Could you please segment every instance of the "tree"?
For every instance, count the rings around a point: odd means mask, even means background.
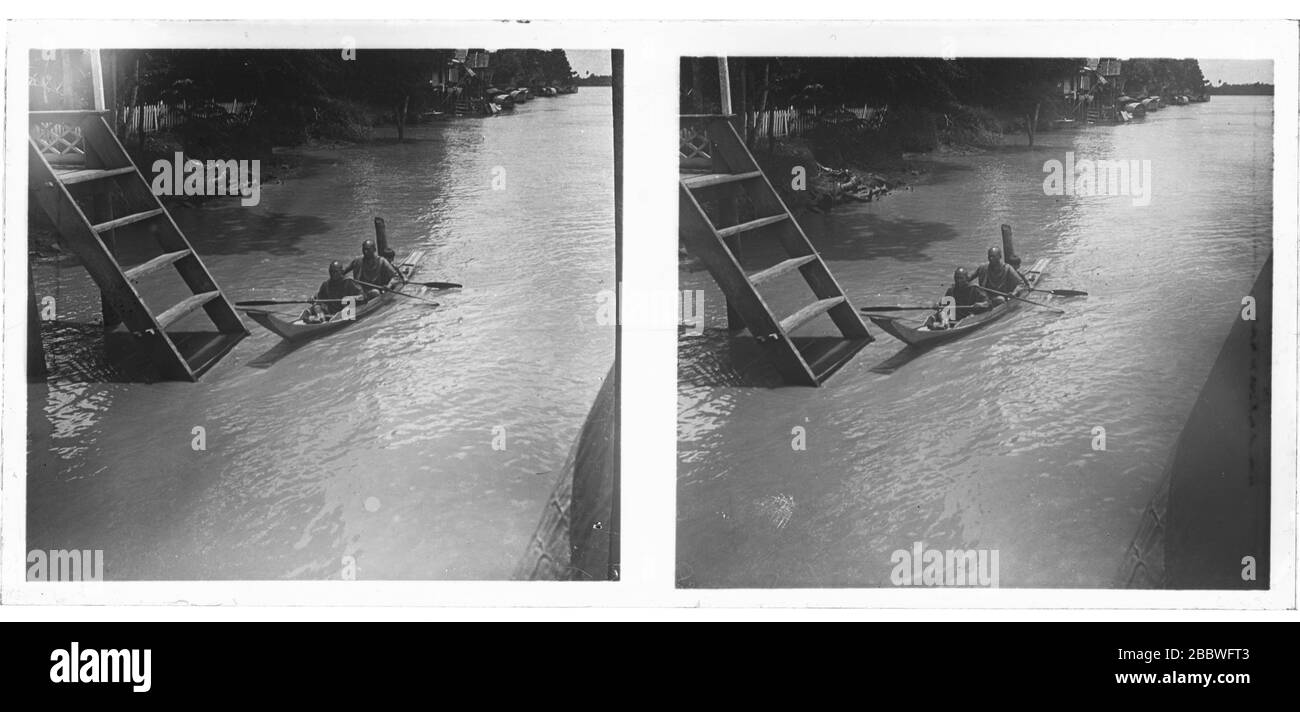
[[[447,52],[438,50],[362,50],[357,53],[356,68],[369,96],[381,104],[392,108],[399,141],[404,140],[404,131],[413,98],[422,98],[436,67],[447,59]]]
[[[560,83],[569,81],[575,74],[571,67],[564,49],[553,49],[546,52],[541,61],[541,67],[544,78],[549,83]]]

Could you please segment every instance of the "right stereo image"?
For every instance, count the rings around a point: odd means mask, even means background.
[[[732,57],[683,57],[679,89],[679,289],[676,585],[680,588],[1011,588],[1263,590],[1269,589],[1274,113],[1272,60],[1115,57]]]

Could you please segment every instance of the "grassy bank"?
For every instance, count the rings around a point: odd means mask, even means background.
[[[124,142],[136,165],[145,170],[158,159],[172,161],[176,152],[201,161],[235,159],[259,160],[274,169],[285,162],[285,157],[275,154],[276,147],[289,147],[350,144],[365,142],[372,138],[373,128],[384,121],[384,114],[378,108],[357,102],[330,99],[317,102],[310,106],[259,106],[250,119],[242,122],[225,113],[194,111],[178,130],[146,134],[143,143],[135,136]],[[263,179],[277,177],[263,173]]]

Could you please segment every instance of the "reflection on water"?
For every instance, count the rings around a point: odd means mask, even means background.
[[[401,299],[383,314],[278,357],[270,367],[253,367],[280,339],[248,322],[253,333],[198,383],[131,384],[68,376],[68,364],[55,362],[56,383],[30,388],[28,549],[103,548],[107,579],[218,579],[338,578],[344,556],[354,557],[358,579],[504,578],[510,575],[537,522],[554,479],[614,357],[614,331],[596,323],[597,293],[614,288],[611,95],[607,88],[584,88],[579,94],[531,101],[512,115],[415,127],[403,144],[387,141],[302,155],[302,173],[264,189],[260,206],[242,209],[236,200],[176,211],[174,216],[232,299],[296,299],[314,292],[331,260],[359,254],[359,242],[373,236],[373,216],[383,216],[398,256],[418,247],[427,252],[421,278],[464,283],[464,290],[435,293],[439,308]],[[37,268],[38,289],[59,289],[63,314],[98,315],[97,297],[80,268]],[[203,427],[206,450],[194,451],[195,427]]]
[[[679,583],[688,586],[889,586],[890,554],[922,540],[927,548],[999,549],[1002,586],[1079,587],[1109,586],[1200,386],[1271,247],[1272,99],[1263,97],[1216,97],[1208,104],[1168,108],[1134,124],[1041,134],[1036,143],[973,156],[941,157],[931,184],[800,221],[856,304],[930,303],[941,293],[956,265],[975,266],[1009,222],[1024,260],[1052,258],[1042,287],[1084,289],[1091,296],[1056,301],[1064,317],[1027,307],[1010,319],[912,359],[891,373],[871,370],[899,353],[904,345],[874,328],[877,340],[822,388],[762,388],[773,376],[752,348],[714,338],[684,338],[680,350],[678,516]],[[1152,204],[1137,207],[1129,196],[1044,196],[1043,164],[1071,150],[1080,158],[1152,161]],[[681,289],[706,289],[706,304],[722,300],[707,272],[683,273]],[[1106,428],[1107,451],[1093,451],[1094,427]],[[708,313],[709,328],[723,329],[726,314]],[[795,427],[805,431],[806,450],[795,448]]]

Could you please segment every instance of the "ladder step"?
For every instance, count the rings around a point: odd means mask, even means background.
[[[156,209],[130,215],[92,226],[96,233],[101,233],[142,221],[147,220],[163,215],[165,211],[162,209]]]
[[[759,171],[733,174],[706,174],[682,179],[681,182],[689,189],[695,190],[760,178],[763,174]]]
[[[115,177],[121,175],[134,173],[137,169],[133,166],[100,170],[96,169],[88,169],[65,172],[57,176],[65,185],[69,185]]]
[[[792,341],[808,365],[819,385],[836,372],[866,346],[874,341],[872,337],[868,337],[850,339],[833,337],[794,337]]]
[[[191,250],[187,249],[163,254],[137,266],[124,270],[125,277],[133,283],[148,275],[160,270],[192,254]]]
[[[807,255],[782,261],[773,266],[755,273],[749,277],[751,284],[757,286],[761,283],[796,269],[816,260],[817,255]]]
[[[177,345],[194,377],[200,376],[218,361],[246,336],[245,332],[225,333],[214,332],[197,334]]]
[[[782,320],[780,324],[782,331],[788,334],[815,318],[825,313],[836,306],[846,301],[844,296],[839,296],[817,301],[804,307],[798,311]]]
[[[194,295],[173,306],[155,318],[164,330],[196,309],[217,298],[221,295],[220,291],[215,290]]]
[[[758,229],[785,221],[791,218],[788,213],[782,213],[777,215],[761,218],[737,225],[725,228],[721,228],[717,230],[719,237],[726,238],[732,237],[742,233]]]

